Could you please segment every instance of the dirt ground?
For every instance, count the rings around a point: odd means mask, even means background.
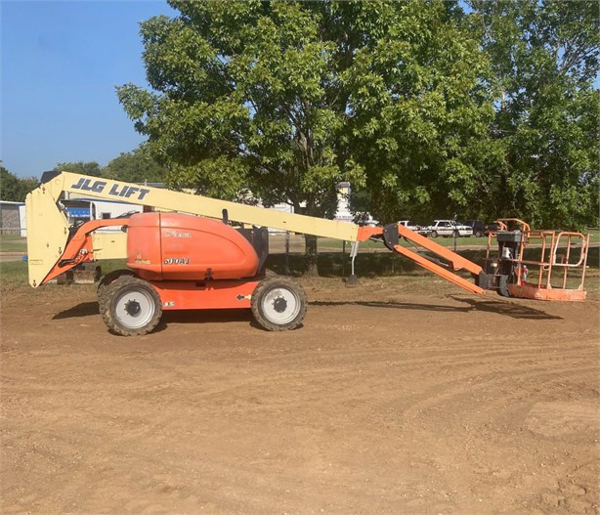
[[[268,333],[254,326],[247,311],[170,313],[154,334],[132,339],[109,335],[98,313],[93,286],[49,286],[38,291],[16,288],[2,296],[2,412],[1,513],[345,513],[476,514],[597,513],[599,509],[599,334],[597,297],[583,304],[544,303],[467,295],[434,279],[394,278],[365,281],[356,289],[346,289],[337,278],[305,283],[311,302],[303,328],[287,333]]]

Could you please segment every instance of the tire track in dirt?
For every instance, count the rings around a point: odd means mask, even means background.
[[[591,513],[596,511],[598,463],[588,458],[599,451],[593,408],[598,399],[597,304],[547,306],[540,309],[552,317],[518,320],[501,313],[459,309],[462,303],[451,298],[395,293],[399,303],[439,307],[436,312],[403,311],[360,305],[311,307],[305,328],[280,337],[251,328],[247,319],[236,315],[229,323],[205,316],[202,323],[170,321],[167,329],[135,342],[108,336],[96,315],[81,319],[62,318],[52,331],[35,323],[34,310],[48,298],[24,297],[2,314],[9,352],[2,354],[2,440],[4,449],[1,512],[142,513],[245,513],[249,512],[358,513]],[[320,295],[345,299],[352,295],[377,300],[375,293],[320,291]],[[69,299],[54,299],[47,318],[69,306]],[[19,303],[25,299],[32,309],[23,310]]]

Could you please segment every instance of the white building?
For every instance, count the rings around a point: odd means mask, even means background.
[[[126,215],[143,211],[143,206],[114,200],[99,199],[93,198],[73,198],[66,199],[61,202],[65,207],[70,224],[93,220],[117,218]],[[111,226],[99,229],[98,232],[120,232],[121,228],[118,226]]]
[[[26,237],[26,215],[25,204],[22,202],[3,201],[0,201],[0,233],[18,235],[22,237]]]

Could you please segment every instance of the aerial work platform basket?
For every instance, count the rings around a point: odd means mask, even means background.
[[[495,234],[489,233],[485,263],[486,273],[495,274],[500,278],[497,285],[500,295],[551,301],[583,301],[587,297],[584,287],[590,236],[579,232],[547,230],[532,230],[527,223],[518,219],[498,219],[499,229]],[[494,235],[498,243],[493,251],[492,239]]]

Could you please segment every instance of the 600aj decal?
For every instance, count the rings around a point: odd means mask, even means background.
[[[147,189],[128,186],[121,187],[115,183],[107,194],[120,197],[130,198],[132,195],[137,194],[137,200],[143,200],[146,195],[151,191]],[[97,180],[92,183],[92,179],[87,179],[81,178],[77,183],[72,185],[71,188],[98,193],[102,193],[107,185],[107,181]]]
[[[190,260],[190,258],[168,258],[164,260],[164,264],[167,265],[185,265],[189,264]]]

